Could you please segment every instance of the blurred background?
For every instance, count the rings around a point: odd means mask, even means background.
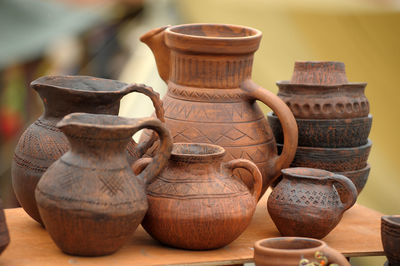
[[[373,144],[369,160],[371,171],[368,182],[358,199],[359,203],[386,214],[400,214],[400,178],[396,166],[400,161],[398,155],[400,148],[399,104],[400,96],[400,1],[390,0],[302,0],[245,0],[204,0],[200,1],[178,0],[122,0],[116,1],[96,0],[1,0],[0,6],[0,192],[6,207],[18,206],[11,188],[10,167],[14,148],[24,129],[41,115],[43,108],[38,95],[28,86],[31,81],[42,75],[88,75],[131,82],[147,83],[162,95],[166,92],[166,86],[158,76],[153,56],[147,46],[139,42],[139,37],[150,29],[169,24],[195,23],[200,22],[238,24],[257,28],[263,32],[263,39],[254,60],[253,81],[276,93],[277,89],[275,82],[279,80],[290,80],[295,60],[318,60],[341,61],[345,63],[348,79],[353,82],[367,82],[366,94],[370,102],[373,123],[370,138]],[[133,94],[123,98],[120,112],[122,116],[141,117],[152,114],[152,104],[146,97]],[[352,265],[383,265],[385,257],[352,258]]]

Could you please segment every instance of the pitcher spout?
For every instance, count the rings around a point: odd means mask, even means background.
[[[165,31],[170,25],[158,28],[151,30],[142,36],[141,36],[140,40],[148,46],[152,51],[154,55],[156,62],[158,71],[161,78],[167,83],[169,78],[170,66],[170,49],[166,45],[164,39]]]

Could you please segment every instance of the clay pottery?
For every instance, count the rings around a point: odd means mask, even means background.
[[[367,161],[372,144],[371,140],[368,140],[367,144],[358,147],[342,148],[330,148],[308,147],[298,146],[295,157],[290,167],[304,167],[324,169],[325,170],[335,172],[345,172],[363,168],[367,166]],[[279,151],[282,147],[282,144],[277,144]]]
[[[369,115],[365,117],[341,119],[302,119],[296,118],[299,133],[298,134],[298,145],[301,146],[311,147],[334,148],[355,147],[367,144],[369,134],[371,129],[372,121],[372,115]],[[267,114],[269,124],[270,124],[277,143],[283,143],[283,132],[278,118],[271,112]]]
[[[239,159],[223,162],[225,151],[222,147],[210,144],[195,144],[175,143],[170,158],[166,167],[147,187],[147,193],[149,204],[149,209],[142,223],[145,230],[154,238],[165,244],[175,247],[194,250],[214,249],[227,245],[237,238],[247,227],[251,221],[261,192],[262,184],[262,176],[256,165],[249,160]],[[254,179],[252,191],[237,176],[233,175],[233,170],[239,168],[247,169]],[[147,158],[137,160],[133,167],[136,174],[153,160]]]
[[[150,97],[156,109],[157,118],[163,119],[163,109],[159,95],[150,88],[140,84],[133,84],[129,85],[118,81],[84,76],[44,76],[32,82],[31,87],[38,92],[44,104],[44,114],[25,130],[16,147],[12,167],[12,182],[15,193],[19,202],[24,209],[32,218],[41,223],[34,195],[35,188],[40,178],[50,165],[69,149],[67,138],[55,125],[66,115],[73,112],[81,112],[103,114],[118,115],[120,99],[125,95],[131,92],[140,92]],[[132,140],[129,144],[127,150],[130,163],[134,161],[143,155],[152,142],[143,143],[138,145]]]
[[[0,199],[0,254],[3,252],[8,245],[10,241],[10,239],[5,216],[4,211],[2,207],[2,202]]]
[[[278,96],[288,105],[296,118],[305,119],[339,119],[361,117],[366,117],[369,113],[369,103],[364,93],[367,83],[351,83],[347,81],[344,63],[340,62],[320,61],[306,61],[304,62],[295,62],[294,71],[291,81],[278,81],[277,84],[279,88]]]
[[[335,263],[341,266],[350,266],[350,264],[342,254],[331,248],[324,242],[320,240],[310,238],[290,237],[278,237],[276,238],[268,238],[257,241],[254,245],[254,255],[255,265],[260,266],[296,266],[301,265],[300,261],[305,259],[311,262],[320,262],[324,255],[328,261],[326,264],[316,264],[319,265],[329,265],[327,264]]]
[[[160,172],[167,162],[172,145],[169,133],[158,119],[153,118],[141,119],[131,119],[108,115],[73,113],[63,118],[57,125],[66,136],[70,144],[71,149],[50,166],[39,181],[35,193],[39,211],[46,229],[56,244],[63,252],[74,255],[95,256],[110,254],[114,252],[130,239],[133,233],[142,220],[148,208],[143,179],[150,180]],[[133,134],[144,128],[149,128],[156,131],[161,139],[159,153],[155,155],[153,160],[140,175],[135,176],[132,171],[126,155],[126,148]]]
[[[339,174],[345,176],[351,180],[355,186],[357,190],[358,194],[360,194],[366,183],[367,182],[370,171],[370,166],[368,163],[367,166],[361,169],[352,171],[342,172],[336,172],[336,174]]]
[[[385,254],[388,260],[390,266],[396,266],[400,265],[400,215],[389,215],[381,217],[381,238]]]
[[[195,143],[208,143],[222,146],[226,151],[225,161],[239,158],[248,159],[256,163],[263,176],[263,193],[276,177],[280,175],[280,169],[288,167],[293,158],[297,145],[297,128],[295,120],[290,110],[277,96],[254,83],[251,79],[252,66],[254,55],[259,46],[262,35],[260,31],[247,27],[234,25],[216,24],[185,24],[187,25],[169,26],[152,30],[141,37],[141,41],[145,43],[150,47],[154,54],[160,76],[168,85],[168,92],[164,98],[165,118],[166,126],[170,130],[174,142]],[[285,142],[282,154],[278,156],[276,152],[276,144],[271,129],[256,101],[257,99],[271,107],[282,123]],[[252,176],[241,169],[239,173],[247,184],[251,185]]]
[[[347,177],[319,169],[307,168],[288,168],[282,170],[282,179],[277,185],[269,196],[267,204],[269,213],[272,219],[279,231],[283,236],[299,236],[317,238],[319,239],[325,237],[340,221],[344,212],[356,203],[358,193],[355,186]],[[335,188],[335,184],[340,184],[344,189],[339,191]]]

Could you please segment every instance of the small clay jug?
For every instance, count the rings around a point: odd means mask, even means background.
[[[345,71],[345,66],[343,62],[321,61],[300,61],[295,63],[293,75],[291,81],[278,81],[277,84],[279,88],[278,96],[288,105],[296,118],[305,119],[340,119],[362,117],[368,116],[369,112],[369,103],[364,93],[367,83],[356,83],[348,82]]]
[[[400,215],[387,215],[381,217],[381,238],[385,254],[388,260],[390,266],[400,266]]]
[[[120,101],[123,96],[131,92],[138,92],[150,97],[156,110],[157,117],[163,121],[163,113],[162,103],[158,93],[154,92],[151,88],[141,84],[127,84],[119,81],[83,76],[44,76],[32,82],[31,87],[39,93],[44,105],[44,112],[22,135],[16,147],[12,164],[12,180],[14,191],[19,202],[24,209],[32,218],[41,223],[34,195],[35,188],[40,178],[50,165],[58,159],[69,149],[67,138],[55,125],[67,114],[77,112],[117,115],[119,110]],[[144,142],[138,145],[132,140],[127,147],[129,161],[132,162],[141,157],[153,143],[154,138],[150,138],[148,142]]]
[[[2,206],[2,202],[0,199],[0,254],[3,252],[8,245],[10,241],[10,238],[6,222],[6,217],[5,219],[4,211]]]
[[[174,142],[195,143],[208,143],[222,146],[226,151],[225,162],[239,158],[248,159],[257,165],[263,176],[263,185],[262,194],[280,174],[280,169],[288,167],[293,159],[297,144],[297,128],[295,120],[288,107],[276,95],[254,83],[251,79],[251,75],[254,55],[260,44],[262,33],[258,30],[251,28],[237,25],[217,24],[185,24],[187,25],[168,26],[152,30],[142,36],[140,40],[149,46],[155,57],[159,74],[168,86],[168,91],[163,99],[165,111],[166,126],[170,131]],[[273,134],[263,113],[257,104],[257,100],[261,101],[272,109],[282,123],[284,135],[284,146],[282,154],[278,156]],[[251,185],[252,176],[241,169],[239,173],[247,184]]]
[[[170,158],[166,167],[147,187],[147,194],[149,202],[149,209],[142,223],[145,230],[154,238],[165,244],[175,247],[194,250],[214,249],[227,245],[237,238],[248,226],[254,213],[257,202],[259,198],[262,186],[262,176],[256,165],[249,160],[237,159],[222,163],[226,151],[220,146],[208,144],[193,144],[175,143]],[[233,175],[233,169],[242,168],[248,170],[254,179],[253,192],[237,177]],[[133,166],[135,173],[140,172],[152,159],[144,158],[138,160]]]
[[[46,229],[59,248],[66,253],[74,255],[95,256],[110,254],[114,252],[129,240],[146,213],[148,206],[143,179],[150,180],[160,172],[167,162],[172,148],[172,142],[168,131],[159,120],[154,118],[140,119],[131,119],[109,115],[74,113],[63,118],[57,125],[66,136],[70,144],[71,149],[50,166],[38,183],[35,193],[39,211]],[[156,131],[160,137],[160,148],[153,160],[139,175],[135,176],[132,171],[126,155],[126,148],[133,134],[144,128],[148,128]]]
[[[310,238],[290,237],[280,237],[276,238],[270,238],[257,241],[254,245],[254,255],[255,265],[260,266],[299,266],[301,261],[316,262],[320,264],[305,264],[308,265],[327,265],[335,263],[341,266],[350,266],[350,264],[342,254],[331,248],[324,242],[320,240]]]
[[[347,177],[319,169],[307,168],[302,168],[288,168],[282,170],[283,178],[277,185],[269,196],[267,204],[269,213],[273,221],[280,232],[284,236],[299,236],[316,238],[320,239],[326,236],[340,221],[344,212],[355,204],[358,194],[355,186]],[[341,184],[340,189],[335,188],[335,184]]]

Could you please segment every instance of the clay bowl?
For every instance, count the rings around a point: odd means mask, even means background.
[[[400,215],[388,215],[381,217],[381,238],[385,254],[388,259],[390,265],[400,265]]]
[[[368,163],[367,166],[361,169],[352,171],[342,172],[336,172],[336,174],[339,174],[345,176],[351,180],[354,184],[356,187],[358,194],[360,194],[366,183],[367,182],[370,171],[370,166]]]
[[[358,147],[342,148],[330,148],[310,147],[298,146],[295,157],[290,167],[305,167],[322,169],[333,172],[346,172],[364,168],[367,166],[367,161],[372,144],[371,140],[368,140],[367,144]],[[281,152],[283,144],[277,144],[278,151]]]
[[[372,116],[370,113],[368,116],[359,118],[337,119],[301,119],[297,118],[296,120],[299,132],[298,139],[298,145],[308,147],[321,147],[332,148],[355,147],[367,144],[369,134],[371,129],[372,120]],[[279,143],[283,143],[283,133],[281,125],[277,116],[270,111],[267,115],[268,120],[276,140]]]

